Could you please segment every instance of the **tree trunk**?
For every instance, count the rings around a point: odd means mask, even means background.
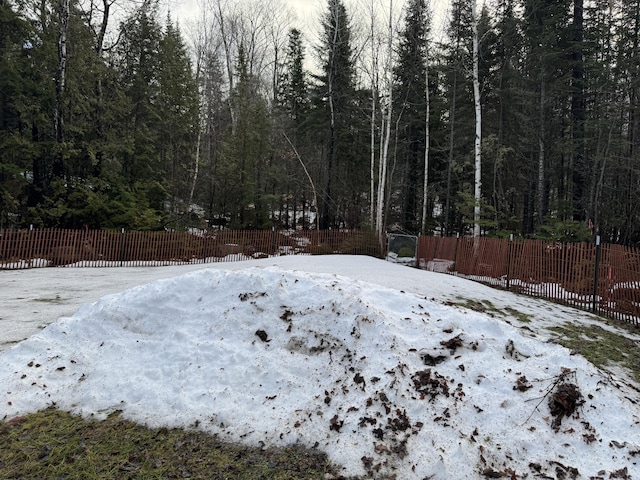
[[[393,71],[392,67],[393,63],[393,0],[390,0],[389,18],[388,45],[386,73],[388,75],[387,96],[387,114],[385,138],[382,155],[380,174],[378,186],[378,195],[376,225],[376,232],[381,239],[384,227],[384,221],[385,195],[387,171],[388,155],[393,109]]]
[[[430,103],[429,80],[429,76],[428,61],[429,63],[428,46],[425,58],[425,94],[426,108],[425,131],[425,141],[424,164],[423,192],[422,205],[422,212],[421,233],[426,234],[427,211],[428,199],[428,179],[430,144]]]
[[[193,173],[187,206],[187,211],[191,211],[195,189],[198,177],[200,160],[200,148],[202,133],[202,128],[199,118],[198,123],[198,132],[196,146],[196,153],[194,161],[194,166]]]
[[[333,223],[330,204],[332,195],[332,187],[336,134],[334,96],[335,57],[337,52],[338,43],[337,38],[339,25],[337,24],[339,17],[336,5],[336,10],[334,13],[334,20],[336,23],[334,26],[334,33],[332,41],[331,63],[328,74],[328,101],[330,112],[330,131],[329,144],[327,152],[327,175],[323,203],[322,216],[319,224],[319,228],[326,229],[330,228]]]
[[[54,115],[54,129],[55,141],[60,144],[64,141],[64,127],[63,100],[66,84],[67,41],[69,10],[69,0],[60,0],[58,44],[58,66],[56,76],[55,110]],[[64,171],[62,152],[58,152],[54,159],[52,172],[54,177],[59,177],[63,175]]]
[[[445,234],[447,237],[450,233],[450,216],[451,194],[451,182],[453,162],[454,150],[455,126],[456,101],[457,99],[457,71],[454,70],[454,74],[453,83],[451,105],[449,115],[450,119],[449,138],[449,148],[447,168],[446,198],[445,207]]]
[[[371,90],[371,107],[370,130],[370,147],[371,151],[370,160],[370,225],[373,227],[375,223],[375,162],[375,146],[376,108],[378,87],[377,76],[377,57],[376,52],[374,27],[375,21],[373,3],[371,5],[371,49],[372,70],[371,79],[372,83]]]
[[[585,122],[584,79],[584,64],[582,51],[584,35],[583,18],[583,0],[574,0],[573,22],[574,26],[574,49],[571,56],[572,64],[572,97],[571,104],[573,148],[572,180],[573,186],[573,220],[578,221],[586,220],[585,198],[584,197],[586,171],[585,156]]]
[[[475,164],[474,198],[475,202],[474,207],[474,230],[473,237],[480,237],[480,212],[481,190],[481,127],[482,123],[481,116],[480,90],[479,79],[478,37],[476,9],[476,0],[472,0],[472,22],[473,44],[473,83],[475,114],[475,146],[474,150]]]
[[[545,76],[543,71],[540,80],[539,116],[538,159],[538,177],[536,197],[537,211],[536,219],[537,226],[542,225],[545,213],[545,146],[544,142],[545,120],[545,105],[546,101],[545,94]]]
[[[231,38],[230,33],[226,31],[224,15],[222,9],[221,0],[217,0],[217,18],[220,29],[221,38],[222,40],[225,53],[227,76],[229,92],[232,92],[234,88],[234,76],[233,65],[235,60],[232,55],[229,37]],[[232,95],[229,95],[229,109],[232,122],[232,133],[235,134],[235,128],[237,121],[237,117],[236,110],[231,99]]]

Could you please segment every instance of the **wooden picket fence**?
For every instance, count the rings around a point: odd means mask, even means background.
[[[543,298],[564,304],[592,311],[605,316],[636,325],[640,324],[640,250],[617,245],[605,244],[601,245],[580,243],[565,244],[538,240],[516,240],[485,238],[422,237],[418,241],[417,259],[419,268],[453,274],[512,291]]]
[[[505,239],[436,237],[421,236],[418,240],[417,266],[424,269],[453,274],[512,291],[543,298],[592,311],[625,322],[640,325],[640,250],[617,245],[569,244],[531,240],[510,241]],[[351,254],[384,257],[379,238],[371,231],[344,231],[340,230],[283,232],[266,231],[156,232],[44,229],[1,229],[0,234],[0,269],[19,269],[54,266],[83,267],[155,266],[244,260],[279,255],[306,254]]]
[[[305,231],[288,234],[271,231],[237,231],[187,232],[149,231],[145,232],[121,231],[45,229],[2,229],[0,233],[0,269],[17,269],[56,266],[82,267],[149,266],[245,260],[251,258],[260,258],[273,255],[304,254],[358,254],[382,257],[383,253],[376,235],[367,231]]]

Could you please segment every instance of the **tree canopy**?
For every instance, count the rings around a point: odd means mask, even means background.
[[[474,196],[474,102],[472,68],[472,11],[469,2],[452,0],[444,39],[434,39],[430,2],[423,0],[394,1],[401,10],[384,11],[339,0],[325,0],[316,35],[295,27],[282,0],[268,7],[260,0],[210,0],[195,23],[185,30],[153,0],[129,5],[116,25],[111,12],[114,2],[0,0],[0,227],[41,226],[144,229],[222,228],[371,228],[374,203],[382,201],[385,230],[443,235],[472,233],[477,202]],[[586,241],[597,233],[605,241],[640,246],[640,0],[496,0],[477,11],[478,63],[482,120],[481,234]],[[390,138],[384,172],[379,167],[387,127]],[[384,198],[376,199],[373,190],[384,181]],[[379,78],[392,78],[389,87],[379,88]],[[384,54],[392,63],[376,61]]]

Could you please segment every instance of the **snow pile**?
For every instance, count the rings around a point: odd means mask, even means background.
[[[283,445],[298,443],[324,450],[345,475],[367,475],[374,478],[431,478],[436,479],[501,477],[593,478],[640,477],[640,442],[636,434],[640,418],[637,395],[565,348],[522,335],[518,329],[481,313],[463,311],[430,299],[429,287],[423,296],[330,274],[297,272],[271,267],[234,271],[207,269],[137,287],[105,297],[0,354],[0,417],[8,418],[55,404],[60,409],[101,417],[120,409],[125,417],[153,426],[198,428],[226,439],[254,445]]]

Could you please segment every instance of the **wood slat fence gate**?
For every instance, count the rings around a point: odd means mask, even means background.
[[[537,240],[521,240],[513,241],[506,239],[484,238],[426,237],[420,236],[418,243],[418,268],[461,276],[493,286],[524,294],[543,298],[594,312],[605,316],[636,325],[640,324],[640,250],[619,245],[574,243],[568,244]]]

